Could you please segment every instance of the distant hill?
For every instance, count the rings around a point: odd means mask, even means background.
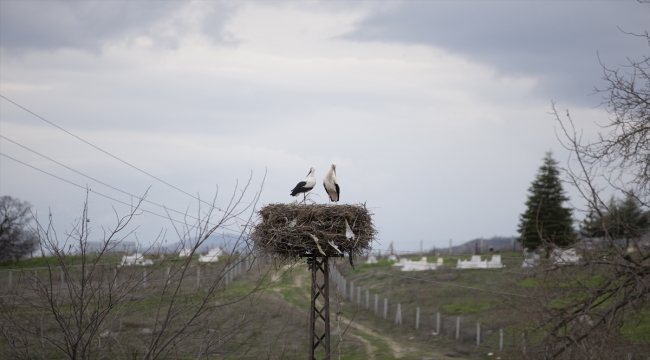
[[[501,252],[508,251],[513,251],[512,237],[495,236],[488,239],[484,238],[482,241],[483,248],[481,250],[481,238],[477,238],[466,242],[456,246],[452,246],[452,253],[457,254],[489,253],[489,247],[493,247],[493,250]],[[447,248],[436,248],[436,251],[440,253],[448,253],[450,248],[446,247]],[[516,251],[520,251],[522,246],[515,240],[514,242]]]

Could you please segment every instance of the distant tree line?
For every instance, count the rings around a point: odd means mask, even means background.
[[[38,248],[38,239],[34,230],[29,226],[32,219],[31,206],[28,202],[13,198],[9,196],[2,196],[0,199],[0,262],[17,261],[33,253]]]

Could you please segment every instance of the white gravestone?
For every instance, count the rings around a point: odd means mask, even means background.
[[[224,252],[219,248],[218,247],[211,249],[207,254],[199,257],[199,262],[216,262],[220,259],[217,258]]]
[[[434,263],[428,263],[427,258],[425,257],[421,257],[423,258],[419,261],[413,261],[407,260],[401,270],[402,271],[417,271],[436,270],[438,264]]]

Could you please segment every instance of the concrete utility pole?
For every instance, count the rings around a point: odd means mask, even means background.
[[[452,252],[452,240],[450,237],[449,244],[449,253],[451,256]]]
[[[420,254],[422,258],[423,255],[423,241],[421,238],[420,245]]]

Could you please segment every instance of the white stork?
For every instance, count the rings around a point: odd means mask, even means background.
[[[331,167],[326,175],[323,180],[323,185],[329,197],[330,201],[334,202],[338,202],[340,194],[340,189],[336,175],[336,164],[332,163]]]
[[[304,201],[306,201],[306,193],[310,191],[315,187],[316,183],[315,172],[315,168],[311,167],[309,172],[305,181],[302,181],[297,184],[291,192],[290,196],[298,196],[298,194],[303,193],[304,197]]]

